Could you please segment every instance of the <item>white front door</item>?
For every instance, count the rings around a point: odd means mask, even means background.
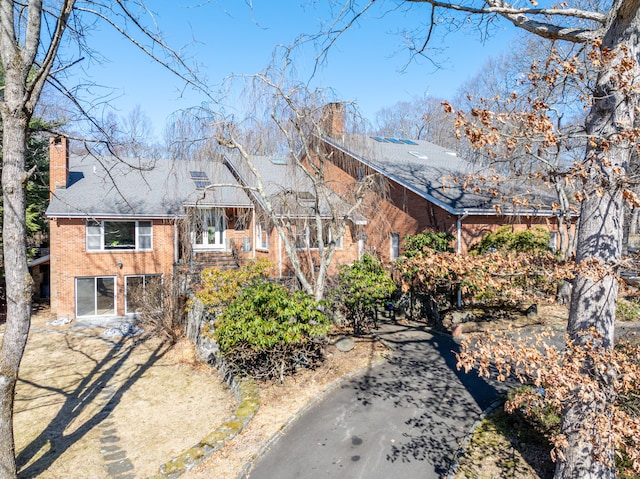
[[[226,218],[223,210],[219,209],[199,209],[195,223],[194,240],[194,246],[198,248],[210,248],[221,249],[225,247]]]

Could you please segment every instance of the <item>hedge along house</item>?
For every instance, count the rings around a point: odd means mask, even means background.
[[[326,136],[318,139],[326,149],[324,156],[331,159],[331,165],[327,167],[328,184],[338,187],[341,195],[366,178],[376,178],[380,183],[380,192],[370,194],[361,211],[367,222],[358,226],[357,236],[364,244],[363,249],[374,252],[384,260],[393,260],[402,253],[401,239],[405,236],[428,231],[452,233],[456,239],[455,249],[462,254],[486,234],[506,225],[511,225],[514,230],[542,226],[550,231],[552,248],[558,247],[559,219],[561,213],[553,205],[558,201],[552,188],[541,184],[534,188],[523,179],[502,177],[488,170],[484,170],[458,156],[455,152],[426,141],[400,138],[387,138],[345,134],[342,103],[333,103],[325,106],[323,113]]]
[[[234,266],[243,259],[254,257],[253,204],[242,188],[234,186],[235,179],[221,162],[168,161],[164,160],[149,161],[85,155],[70,155],[66,138],[55,138],[50,141],[50,177],[51,201],[46,213],[50,222],[51,294],[52,309],[58,317],[85,318],[115,317],[134,314],[140,306],[140,296],[153,285],[169,277],[179,269],[196,271],[208,265]]]

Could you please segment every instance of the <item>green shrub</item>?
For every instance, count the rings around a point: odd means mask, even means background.
[[[384,268],[379,259],[369,254],[365,254],[351,265],[340,265],[338,274],[339,284],[336,291],[342,304],[347,320],[354,329],[355,334],[360,334],[367,316],[375,313],[376,307],[389,298],[395,290],[396,286],[389,274]]]
[[[322,359],[322,348],[325,337],[329,330],[329,321],[321,309],[321,305],[306,293],[300,291],[292,292],[281,285],[261,280],[256,280],[242,290],[239,294],[217,318],[214,325],[214,337],[226,362],[234,373],[244,373],[259,379],[278,377],[283,380],[284,376],[293,372],[300,366],[311,367]]]
[[[437,232],[439,233],[425,231],[425,232],[415,235],[409,235],[404,238],[404,251],[403,255],[408,258],[413,257],[427,250],[431,250],[443,252],[453,252],[454,250],[449,246],[455,237],[450,233],[446,232]]]
[[[195,297],[202,302],[204,308],[210,313],[214,314],[229,306],[238,296],[243,289],[257,281],[262,280],[266,277],[266,270],[272,266],[267,260],[258,260],[249,263],[241,268],[229,270],[222,270],[215,267],[209,268],[202,271],[201,276],[200,290],[195,293]],[[187,307],[191,307],[192,301],[189,301]]]
[[[480,242],[470,248],[470,253],[481,254],[497,251],[513,251],[523,253],[547,252],[549,249],[550,236],[548,231],[540,227],[519,231],[513,232],[511,226],[503,226],[496,231],[488,234],[483,237]]]

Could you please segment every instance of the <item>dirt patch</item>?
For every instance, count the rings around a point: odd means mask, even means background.
[[[21,477],[50,479],[75,477],[108,478],[121,473],[132,474],[136,477],[146,477],[155,473],[163,462],[191,446],[231,414],[236,404],[235,398],[216,372],[207,367],[195,365],[187,344],[170,349],[156,338],[108,339],[101,336],[102,330],[73,330],[73,324],[55,327],[47,324],[51,317],[45,313],[33,317],[32,328],[20,371],[16,394],[14,425]]]

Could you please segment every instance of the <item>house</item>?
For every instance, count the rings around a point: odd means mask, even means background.
[[[459,157],[456,153],[426,141],[408,139],[346,134],[344,130],[343,110],[340,103],[326,105],[323,112],[326,135],[318,139],[324,146],[324,158],[331,159],[325,166],[326,181],[341,193],[347,192],[365,178],[377,177],[381,185],[378,191],[372,191],[360,214],[368,220],[359,226],[356,234],[365,244],[363,249],[374,252],[387,262],[401,255],[402,237],[426,231],[451,232],[456,239],[457,253],[464,253],[485,235],[505,225],[510,225],[516,230],[540,226],[550,230],[552,246],[556,248],[560,232],[566,233],[566,228],[559,219],[561,212],[553,205],[558,201],[552,188],[543,184],[533,187],[522,178],[506,178],[482,169]]]
[[[317,140],[325,159],[324,184],[314,184],[292,160],[258,155],[243,159],[232,154],[205,163],[189,160],[144,160],[69,154],[69,144],[64,137],[50,140],[50,179],[51,201],[46,213],[50,226],[50,295],[52,310],[60,317],[89,318],[133,315],[140,309],[140,297],[157,284],[181,272],[197,273],[206,266],[235,267],[250,259],[265,257],[274,265],[271,275],[282,278],[292,276],[291,262],[273,220],[273,214],[294,238],[295,249],[305,250],[306,268],[317,268],[319,228],[339,217],[347,226],[343,231],[322,227],[322,242],[335,246],[335,255],[327,274],[335,274],[338,265],[352,262],[366,251],[378,253],[384,261],[392,260],[402,253],[402,237],[428,230],[454,233],[459,254],[465,252],[472,243],[505,223],[521,229],[541,224],[557,235],[558,223],[551,192],[493,178],[484,181],[482,189],[469,187],[459,180],[467,173],[479,173],[473,165],[430,142],[345,134],[341,104],[329,104],[324,112],[325,135]],[[349,198],[366,179],[371,186],[356,210]],[[505,203],[503,198],[519,196],[519,203]]]
[[[143,292],[151,285],[174,274],[178,265],[225,265],[252,256],[251,236],[253,203],[222,163],[212,161],[205,165],[190,161],[127,161],[109,157],[100,158],[89,155],[70,155],[66,138],[55,138],[50,142],[50,178],[51,200],[46,214],[50,224],[50,294],[52,309],[60,317],[122,316],[135,313],[139,305],[139,291]],[[208,189],[213,179],[223,186]]]
[[[357,240],[348,228],[340,233],[331,231],[340,228],[345,222],[347,226],[361,219],[356,213],[350,214],[351,205],[325,184],[312,179],[296,162],[289,159],[264,156],[252,156],[247,159],[230,155],[225,158],[225,163],[234,176],[250,195],[256,210],[255,219],[257,257],[267,257],[276,267],[275,275],[280,278],[294,276],[290,260],[281,236],[277,231],[274,221],[278,223],[285,236],[289,237],[303,268],[319,268],[319,236],[322,235],[323,245],[334,245],[333,260],[328,269],[328,275],[337,274],[337,265],[351,262],[359,257]],[[319,229],[315,223],[318,219],[322,223]]]
[[[286,277],[293,275],[278,233],[264,212],[266,200],[272,204],[278,217],[285,216],[293,226],[296,247],[313,252],[317,242],[311,218],[316,216],[310,205],[319,205],[322,220],[328,215],[328,204],[315,201],[312,185],[289,160],[255,155],[250,160],[255,170],[244,168],[241,159],[231,155],[219,161],[208,162],[128,159],[69,154],[67,138],[55,138],[50,141],[50,204],[46,213],[50,226],[50,297],[52,309],[59,317],[82,318],[125,316],[135,314],[140,308],[139,296],[168,277],[185,272],[197,274],[206,266],[235,267],[250,259],[264,257],[274,265],[273,276]],[[349,262],[357,258],[356,244],[346,238],[336,238],[336,263]],[[256,179],[252,172],[257,170],[264,190],[262,195],[255,195]]]

